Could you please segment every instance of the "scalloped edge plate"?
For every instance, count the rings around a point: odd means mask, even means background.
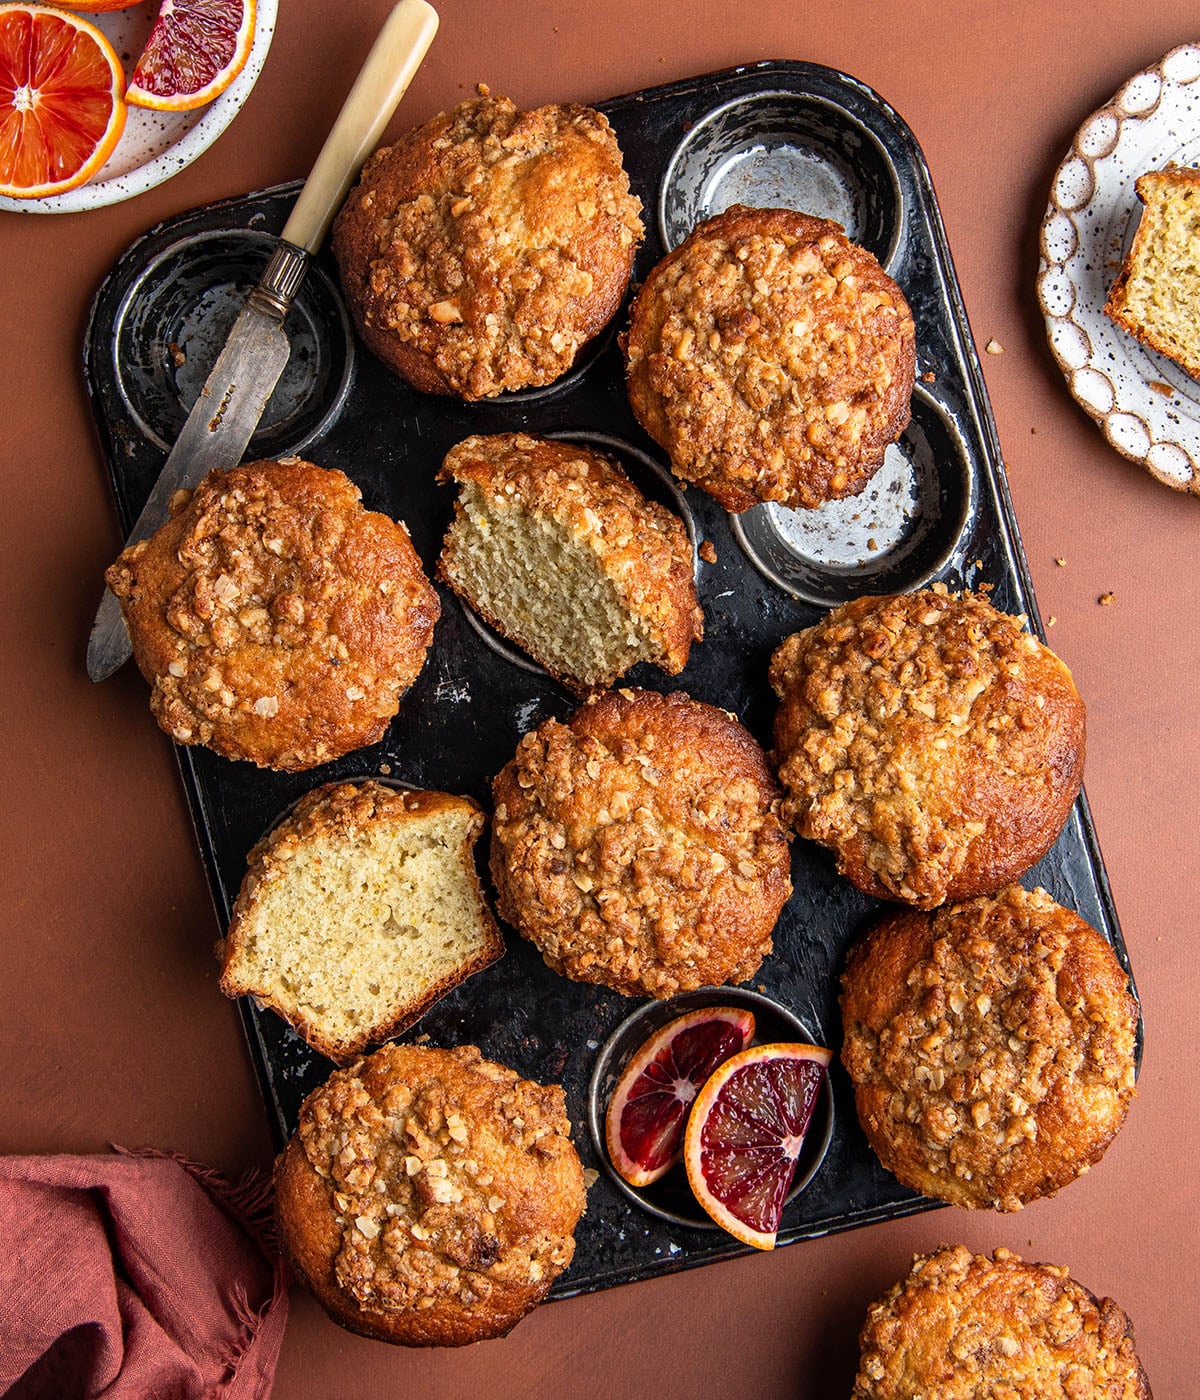
[[[91,182],[60,195],[28,200],[0,197],[0,210],[34,214],[76,212],[103,207],[146,192],[180,172],[206,150],[225,131],[243,105],[263,68],[274,34],[278,0],[257,0],[254,39],[246,64],[230,86],[203,108],[177,113],[161,112],[129,106],[125,130],[111,157]],[[150,0],[123,10],[85,14],[111,41],[129,77],[160,9],[158,0]]]
[[[1108,442],[1122,455],[1146,467],[1156,478],[1177,490],[1200,495],[1200,384],[1172,361],[1136,341],[1103,315],[1103,306],[1136,229],[1141,210],[1134,186],[1138,175],[1169,164],[1200,165],[1200,41],[1175,47],[1158,64],[1129,78],[1112,100],[1085,121],[1053,179],[1048,207],[1041,227],[1037,292],[1052,352],[1076,401],[1097,422]]]

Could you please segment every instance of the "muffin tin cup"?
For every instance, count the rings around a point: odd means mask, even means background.
[[[931,396],[917,387],[912,399],[912,419],[898,442],[888,447],[883,465],[859,494],[812,509],[790,509],[773,504],[760,505],[730,519],[732,533],[752,564],[779,589],[824,608],[867,594],[893,593],[924,587],[938,577],[950,562],[971,520],[973,488],[970,464],[962,438]]]
[[[731,1006],[753,1012],[757,1028],[752,1044],[794,1043],[821,1044],[800,1019],[777,1001],[738,987],[704,988],[639,1007],[614,1030],[597,1055],[588,1093],[588,1123],[594,1149],[614,1185],[639,1208],[669,1223],[693,1229],[716,1230],[720,1228],[701,1207],[688,1186],[683,1164],[678,1164],[656,1182],[644,1187],[635,1187],[621,1177],[608,1154],[605,1123],[608,1104],[625,1064],[656,1032],[673,1020],[699,1008]],[[785,1210],[807,1188],[825,1160],[833,1134],[834,1106],[829,1074],[825,1074],[786,1199]]]
[[[714,108],[689,128],[667,163],[658,202],[658,223],[663,246],[670,251],[681,243],[696,225],[736,204],[795,209],[838,222],[851,240],[867,248],[889,272],[900,248],[904,221],[904,196],[894,163],[872,131],[839,104],[820,94],[778,90],[738,96]]]
[[[131,420],[145,439],[166,451],[175,441],[242,306],[267,264],[276,239],[263,231],[215,229],[199,232],[172,242],[153,255],[127,290],[117,311],[113,348],[112,379]],[[339,292],[321,267],[312,267],[307,274],[284,323],[290,356],[250,443],[249,455],[269,458],[299,453],[327,427],[345,402],[353,374],[355,351],[353,328]]]
[[[628,319],[627,304],[567,377],[543,390],[471,403],[418,394],[354,344],[331,256],[322,253],[305,281],[293,371],[306,368],[305,335],[322,367],[272,409],[250,453],[296,451],[355,480],[367,506],[404,521],[431,576],[453,511],[454,488],[435,479],[446,451],[468,435],[522,431],[583,441],[615,453],[643,489],[682,513],[692,537],[705,632],[679,677],[639,665],[622,683],[676,691],[733,712],[767,750],[776,704],[766,676],[779,642],[849,596],[943,583],[952,590],[988,586],[993,603],[1040,626],[979,365],[925,163],[911,132],[882,98],[850,76],[812,64],[771,61],[600,102],[616,133],[648,226],[631,281],[636,287],[693,220],[732,200],[802,200],[848,225],[901,285],[915,316],[918,362],[912,424],[866,495],[810,514],[762,507],[733,518],[701,490],[681,487],[630,411],[618,338]],[[498,654],[446,588],[430,656],[380,743],[303,774],[268,773],[197,748],[176,750],[220,925],[226,924],[254,842],[298,796],[320,782],[377,775],[491,802],[491,781],[532,727],[573,712],[579,701],[538,669]],[[509,932],[505,957],[449,994],[405,1035],[442,1045],[471,1044],[532,1080],[562,1083],[583,1164],[596,1173],[571,1269],[553,1285],[557,1298],[745,1253],[726,1232],[678,1222],[620,1189],[588,1124],[597,1060],[634,1007],[619,993],[552,974],[531,944]],[[226,311],[290,211],[299,187],[295,183],[213,205],[164,223],[129,248],[97,292],[86,337],[85,375],[123,524],[134,521],[162,465],[165,444],[186,412],[186,389],[152,333],[161,307],[166,351],[190,313],[205,333],[186,347],[186,371],[198,385],[221,334],[202,292],[223,285]],[[838,1044],[838,984],[846,950],[882,910],[837,875],[831,856],[810,842],[792,843],[792,893],[753,988]],[[849,1083],[833,1061],[829,1137],[821,1167],[785,1209],[780,1245],[930,1208],[881,1169],[859,1129]],[[1027,876],[1102,931],[1129,968],[1086,801],[1081,797],[1054,849]],[[264,1096],[280,1141],[294,1130],[301,1101],[332,1069],[279,1019],[244,1000],[240,1008]]]

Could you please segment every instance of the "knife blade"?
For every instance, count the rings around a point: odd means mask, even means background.
[[[168,518],[170,502],[177,492],[194,487],[211,469],[232,467],[241,460],[287,362],[290,351],[283,322],[308,268],[349,188],[415,74],[438,28],[438,15],[425,0],[400,0],[386,19],[296,201],[263,274],[247,298],[127,540],[127,546],[151,535]],[[126,662],[132,649],[119,602],[107,587],[88,640],[87,673],[94,683],[108,678]]]

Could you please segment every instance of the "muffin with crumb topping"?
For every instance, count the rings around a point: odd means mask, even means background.
[[[1136,1351],[1132,1322],[1111,1298],[1099,1298],[1072,1278],[1065,1267],[1027,1261],[1001,1247],[989,1258],[960,1245],[914,1257],[910,1273],[870,1307],[860,1335],[860,1359],[852,1400],[996,1400],[1003,1395],[1038,1400],[1151,1400],[1151,1388]]]
[[[787,794],[783,811],[798,833],[833,850],[841,873],[867,894],[926,908],[996,890],[1020,876],[1054,845],[1081,786],[1085,749],[1085,708],[1066,665],[1024,627],[1024,619],[1000,612],[980,593],[953,594],[937,585],[911,594],[858,598],[835,609],[813,627],[786,638],[771,658],[769,680],[779,700],[774,729],[775,758]]]
[[[409,1346],[456,1346],[504,1335],[541,1300],[574,1255],[574,1230],[586,1206],[582,1167],[573,1145],[561,1087],[530,1082],[469,1046],[452,1049],[392,1044],[332,1075],[302,1105],[298,1129],[275,1164],[276,1208],[281,1244],[292,1268],[337,1323],[364,1336]]]
[[[180,745],[205,745],[223,756],[282,771],[303,771],[380,740],[424,663],[441,606],[403,523],[364,507],[360,491],[345,474],[294,457],[211,471],[192,492],[178,492],[169,518],[153,535],[126,548],[105,575],[121,605],[137,665],[151,686],[151,708],[160,726]]]
[[[482,94],[433,119],[373,154],[335,221],[332,242],[347,298],[362,339],[381,360],[421,391],[475,400],[552,382],[570,369],[580,351],[610,321],[625,294],[635,252],[643,236],[640,201],[631,194],[619,146],[605,116],[580,105],[551,105],[525,112],[481,89]]]
[[[994,895],[931,911],[903,910],[884,918],[851,948],[842,980],[843,1061],[854,1087],[858,1117],[869,1142],[885,1167],[911,1189],[961,1207],[1012,1210],[1055,1192],[1098,1163],[1123,1123],[1135,1091],[1138,1008],[1116,954],[1100,933],[1045,892],[1012,885]]]
[[[772,930],[791,891],[789,839],[778,815],[779,792],[762,751],[753,736],[729,713],[685,695],[624,689],[602,693],[578,709],[565,723],[551,718],[525,737],[494,783],[491,865],[499,914],[536,945],[550,968],[578,981],[598,983],[626,994],[662,998],[708,985],[744,982],[772,949]]]
[[[675,475],[711,493],[728,511],[741,512],[761,501],[806,508],[859,493],[882,464],[886,450],[908,425],[915,372],[915,325],[903,292],[869,251],[850,241],[839,224],[789,209],[758,209],[737,205],[701,224],[650,272],[634,301],[624,342],[630,403],[643,428],[667,451]]]

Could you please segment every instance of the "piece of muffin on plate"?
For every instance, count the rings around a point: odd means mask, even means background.
[[[219,947],[222,992],[231,997],[251,995],[283,1016],[314,1049],[341,1064],[411,1025],[441,997],[504,954],[503,941],[487,903],[475,866],[474,847],[485,823],[481,808],[469,798],[438,792],[408,790],[368,781],[331,784],[313,790],[251,851],[226,938]]]
[[[643,232],[640,201],[631,194],[616,137],[603,114],[579,105],[550,105],[526,112],[484,90],[482,94],[442,114],[372,155],[334,223],[333,246],[346,296],[360,334],[371,351],[419,390],[473,400],[551,383],[571,368],[581,350],[607,325],[622,301]]]
[[[295,1273],[338,1324],[370,1338],[410,1346],[458,1346],[504,1335],[543,1298],[574,1255],[574,1230],[586,1206],[583,1168],[572,1144],[562,1088],[532,1083],[468,1046],[451,1049],[393,1043],[333,1075],[304,1101],[297,1131],[275,1163],[276,1210],[281,1246]]]
[[[1100,933],[1044,892],[1012,885],[993,895],[931,911],[903,910],[887,916],[851,948],[842,979],[843,1061],[854,1087],[858,1117],[868,1140],[885,1167],[911,1189],[961,1207],[1012,1210],[1055,1192],[1098,1163],[1123,1123],[1135,1092],[1138,1007],[1115,953]]]
[[[292,457],[210,472],[192,493],[179,493],[168,520],[150,537],[127,548],[106,573],[106,581],[120,602],[139,669],[152,687],[151,708],[161,727],[180,745],[203,744],[223,756],[283,771],[305,770],[380,740],[424,663],[441,607],[403,523],[364,508],[359,490],[345,474]]]
[[[1136,233],[1103,310],[1116,324],[1143,343],[1172,359],[1194,378],[1200,378],[1200,169],[1173,166],[1139,175],[1134,187],[1143,207]]]
[[[732,513],[767,502],[809,508],[861,492],[909,421],[915,370],[915,325],[903,293],[870,252],[848,240],[839,224],[792,210],[735,206],[701,224],[648,274],[631,308],[629,329],[624,337],[630,403],[643,428],[667,451],[675,475],[704,489]]]
[[[774,729],[774,755],[786,794],[784,813],[798,833],[833,850],[840,872],[865,893],[926,908],[1000,889],[1038,861],[1056,841],[1081,786],[1085,749],[1085,710],[1066,665],[1023,626],[1023,619],[999,611],[980,594],[950,594],[942,584],[915,593],[860,598],[837,607],[813,627],[788,637],[772,656],[769,675],[779,702]]]
[[[758,742],[732,715],[683,694],[626,689],[602,693],[579,708],[565,723],[550,718],[525,737],[494,783],[491,864],[499,914],[537,947],[550,968],[577,981],[600,983],[624,994],[663,998],[704,986],[741,982],[752,976],[772,947],[772,931],[791,892],[789,838],[778,815],[779,791]]]
[[[651,662],[673,676],[686,666],[692,641],[703,637],[703,614],[697,602],[691,542],[680,518],[644,496],[613,460],[592,448],[521,433],[469,437],[449,451],[440,478],[458,483],[459,496],[438,565],[438,573],[480,616],[578,695],[609,686],[638,662]]]
[[[1073,1279],[1065,1267],[1025,1261],[1004,1248],[996,1249],[990,1259],[959,1245],[915,1256],[910,1273],[870,1307],[860,1335],[860,1360],[852,1400],[991,1400],[1008,1395],[1036,1400],[1151,1400],[1150,1385],[1136,1353],[1132,1322],[1111,1298],[1099,1298]]]

